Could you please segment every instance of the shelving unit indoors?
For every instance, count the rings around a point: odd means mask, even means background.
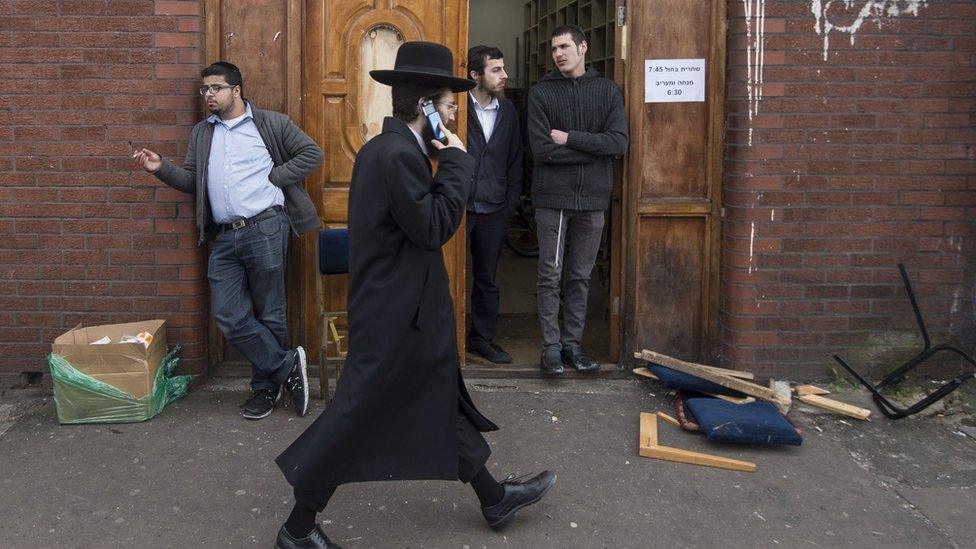
[[[588,39],[588,49],[585,62],[607,78],[613,79],[614,62],[615,24],[615,0],[528,0],[524,6],[524,62],[526,79],[529,86],[535,83],[545,74],[554,68],[550,50],[550,34],[557,27],[566,24],[576,24],[584,30]]]

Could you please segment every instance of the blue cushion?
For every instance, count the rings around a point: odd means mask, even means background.
[[[740,392],[730,389],[709,381],[669,368],[652,363],[649,366],[650,370],[658,377],[663,385],[668,388],[705,393],[726,395],[740,398],[748,396]]]
[[[348,259],[349,253],[348,234],[348,230],[344,228],[337,229],[322,229],[319,234],[319,265],[321,274],[343,274],[348,273]]]
[[[688,411],[693,415],[701,430],[709,439],[724,442],[756,444],[776,444],[801,445],[802,439],[794,427],[778,410],[773,404],[763,401],[758,401],[748,404],[738,405],[718,399],[705,397],[706,398],[689,398],[685,401]]]

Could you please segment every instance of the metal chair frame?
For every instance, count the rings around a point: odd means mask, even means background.
[[[876,385],[869,382],[836,354],[832,356],[840,365],[871,392],[874,402],[885,416],[892,419],[899,419],[916,413],[925,409],[955,390],[968,380],[976,378],[976,360],[960,349],[948,343],[932,346],[925,324],[918,305],[906,270],[903,264],[898,264],[899,269],[909,298],[913,308],[917,324],[924,341],[923,349],[912,358],[887,375]],[[928,395],[908,407],[898,406],[882,394],[881,390],[901,382],[909,371],[941,352],[948,352],[956,354],[973,366],[973,371],[964,373],[945,383]]]

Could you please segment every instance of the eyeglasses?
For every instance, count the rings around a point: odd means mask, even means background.
[[[215,84],[207,86],[202,86],[198,89],[199,95],[206,95],[208,92],[214,95],[218,93],[223,89],[237,87],[233,85],[221,85]]]
[[[458,111],[459,105],[456,103],[450,103],[438,101],[436,101],[437,104],[447,107],[449,111],[454,112]]]

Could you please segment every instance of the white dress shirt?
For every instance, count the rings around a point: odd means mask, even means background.
[[[494,96],[486,107],[483,108],[475,96],[469,92],[471,96],[475,111],[483,131],[486,143],[489,141],[494,129],[499,108],[499,101]]]

